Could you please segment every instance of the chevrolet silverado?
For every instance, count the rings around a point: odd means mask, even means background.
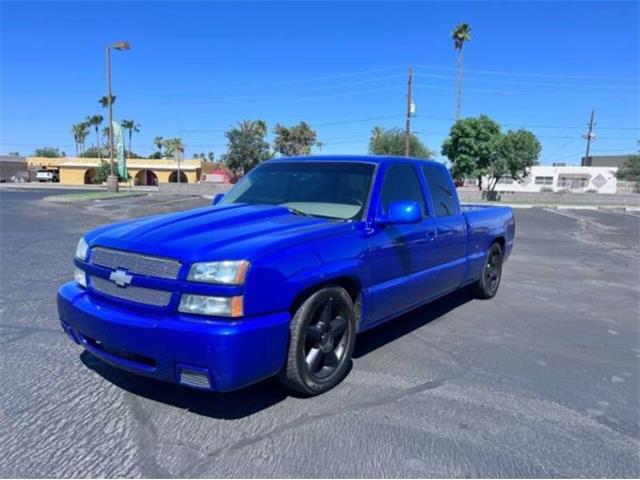
[[[74,260],[74,280],[58,289],[58,308],[61,325],[70,338],[97,357],[121,369],[186,386],[227,392],[276,375],[287,388],[309,395],[323,393],[341,381],[348,371],[357,334],[463,287],[488,300],[497,293],[503,265],[513,247],[515,224],[510,207],[460,206],[454,185],[447,169],[441,163],[407,158],[376,156],[313,156],[268,160],[249,172],[225,196],[217,195],[211,206],[180,212],[124,221],[94,229],[79,240]]]

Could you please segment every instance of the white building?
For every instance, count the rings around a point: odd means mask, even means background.
[[[500,179],[496,185],[495,191],[508,192],[530,192],[551,191],[616,193],[617,183],[616,175],[617,167],[564,166],[535,166],[530,169],[529,175],[520,182],[507,177]]]

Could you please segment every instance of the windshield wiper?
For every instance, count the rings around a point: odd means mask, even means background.
[[[310,214],[295,208],[290,207],[286,207],[290,213],[301,216],[309,217],[313,217],[315,215]]]

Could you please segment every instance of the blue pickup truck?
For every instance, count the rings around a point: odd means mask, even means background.
[[[71,339],[102,360],[131,372],[200,389],[230,391],[276,375],[287,388],[309,395],[323,393],[337,384],[347,374],[357,334],[462,287],[472,289],[479,298],[492,298],[498,290],[503,264],[513,248],[515,224],[510,207],[460,206],[454,185],[447,169],[437,162],[398,157],[326,156],[275,159],[261,164],[242,178],[225,196],[216,196],[212,206],[120,222],[95,229],[79,240],[74,261],[74,280],[58,289],[58,310],[62,327]]]

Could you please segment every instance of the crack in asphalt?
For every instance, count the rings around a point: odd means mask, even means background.
[[[168,478],[172,477],[171,473],[159,464],[153,452],[153,446],[158,444],[158,432],[153,423],[151,414],[147,413],[144,408],[139,397],[125,391],[123,399],[134,420],[141,428],[133,429],[135,440],[141,459],[141,470],[147,476],[154,478]]]
[[[561,216],[575,220],[579,230],[572,232],[565,233],[568,237],[585,244],[603,249],[615,254],[635,259],[640,258],[640,252],[629,249],[624,249],[615,243],[602,241],[597,238],[597,233],[614,233],[620,230],[616,227],[604,225],[592,219],[586,218],[580,215],[554,209],[545,209],[545,211]]]
[[[6,325],[0,325],[0,335],[3,339],[0,343],[0,345],[6,345],[15,342],[32,335],[42,333],[57,334],[63,334],[62,330],[28,326]]]
[[[332,411],[314,414],[304,414],[293,420],[278,426],[268,431],[258,435],[242,439],[231,445],[220,448],[204,456],[202,460],[191,467],[181,472],[178,476],[184,478],[195,477],[204,472],[211,462],[216,460],[220,456],[226,453],[233,452],[248,446],[255,444],[291,430],[293,430],[318,420],[334,417],[351,412],[389,404],[410,396],[441,387],[453,378],[428,381],[392,394],[372,400],[357,403],[339,408]]]

